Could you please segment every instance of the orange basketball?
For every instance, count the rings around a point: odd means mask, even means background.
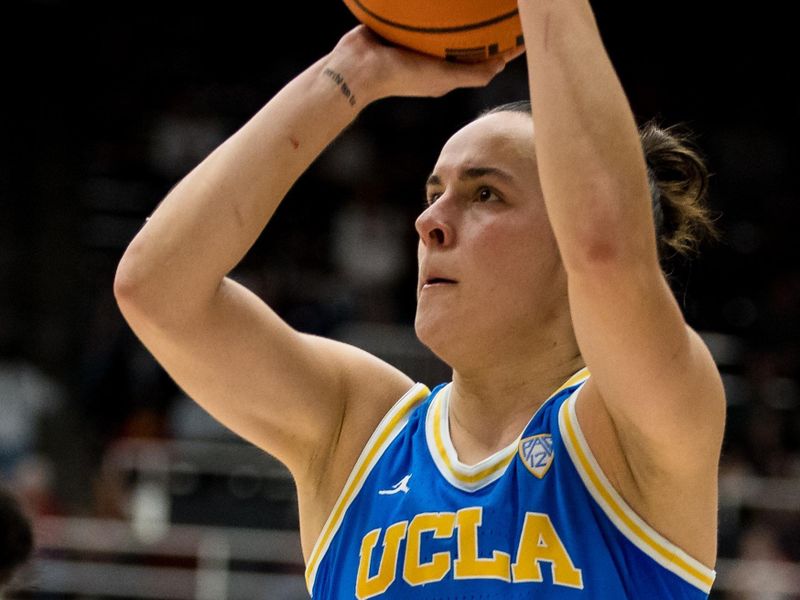
[[[359,20],[387,40],[423,53],[458,61],[477,61],[487,59],[494,55],[524,45],[516,0],[343,0],[348,7]]]

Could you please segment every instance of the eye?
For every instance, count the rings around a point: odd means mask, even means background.
[[[442,193],[440,192],[430,192],[426,194],[426,198],[424,203],[425,207],[429,207],[437,200],[441,197]]]
[[[486,202],[499,200],[501,199],[497,193],[492,189],[486,186],[478,188],[477,199],[480,202]]]

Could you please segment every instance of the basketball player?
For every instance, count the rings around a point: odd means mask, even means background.
[[[287,191],[315,158],[370,103],[387,96],[440,96],[457,87],[486,85],[511,56],[471,66],[448,63],[380,44],[363,26],[348,33],[332,51],[296,78],[171,191],[126,251],[114,282],[119,305],[135,332],[181,386],[221,422],[284,462],[296,480],[308,585],[314,598],[705,599],[713,582],[716,550],[717,473],[725,406],[720,376],[701,338],[687,326],[660,268],[654,221],[663,222],[662,248],[685,248],[709,222],[698,202],[704,188],[704,172],[695,155],[664,131],[650,129],[641,141],[628,104],[603,46],[589,4],[583,0],[519,0],[534,105],[532,117],[523,106],[504,107],[468,124],[447,141],[427,181],[428,206],[415,222],[419,236],[418,337],[453,368],[453,381],[432,391],[360,349],[294,331],[256,296],[226,276],[252,245]]]

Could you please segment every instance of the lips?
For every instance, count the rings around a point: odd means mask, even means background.
[[[444,289],[449,288],[458,283],[456,280],[441,276],[437,274],[429,276],[423,279],[420,286],[419,293],[423,290]]]
[[[452,286],[460,282],[450,276],[453,271],[445,268],[441,270],[442,266],[435,266],[426,264],[423,262],[420,266],[420,272],[418,293],[423,289],[446,288]]]

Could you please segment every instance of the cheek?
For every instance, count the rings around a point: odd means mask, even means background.
[[[520,224],[506,227],[490,227],[483,232],[479,252],[472,258],[479,262],[478,270],[481,274],[482,295],[486,295],[483,301],[496,305],[504,305],[506,310],[516,314],[547,304],[551,295],[560,295],[558,288],[562,287],[561,262],[554,236],[548,222],[541,225],[537,223],[524,227]]]

